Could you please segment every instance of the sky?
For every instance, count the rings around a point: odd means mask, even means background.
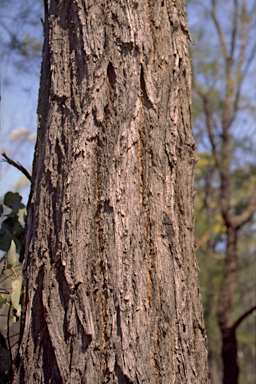
[[[14,38],[22,39],[27,36],[32,36],[39,40],[43,40],[42,29],[42,25],[40,19],[43,13],[43,9],[42,2],[38,1],[24,0],[10,0],[8,1],[0,0],[0,82],[1,92],[0,115],[0,149],[1,153],[5,152],[13,160],[22,164],[27,170],[31,171],[36,134],[37,123],[36,122],[36,111],[37,107],[40,72],[41,55],[37,54],[35,58],[31,55],[21,57],[15,47],[17,44]],[[9,190],[16,192],[18,188],[26,203],[28,197],[29,189],[29,183],[21,173],[12,166],[0,160],[0,199]],[[14,49],[9,49],[6,45],[12,41]]]

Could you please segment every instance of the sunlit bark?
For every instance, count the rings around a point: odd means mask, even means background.
[[[46,4],[45,37],[39,105],[39,124],[27,223],[24,268],[24,292],[22,330],[18,365],[15,378],[16,382],[29,384],[36,383],[203,383],[208,383],[206,342],[198,286],[193,235],[194,224],[193,197],[194,142],[191,129],[190,81],[191,71],[188,50],[188,34],[183,1],[84,1],[48,0]]]

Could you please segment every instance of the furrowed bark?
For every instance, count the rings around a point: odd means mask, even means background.
[[[188,49],[188,34],[183,1],[66,1],[47,0],[46,9],[46,32],[38,113],[39,125],[33,172],[33,181],[28,213],[24,271],[24,298],[23,333],[20,346],[20,360],[16,374],[16,381],[22,383],[208,383],[206,341],[197,278],[197,267],[194,255],[193,176],[195,146],[191,128],[190,81],[191,73]]]

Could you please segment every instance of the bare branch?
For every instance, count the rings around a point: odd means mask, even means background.
[[[256,185],[253,193],[245,210],[238,216],[232,216],[231,219],[231,224],[235,227],[233,228],[239,229],[251,219],[256,210]]]
[[[228,52],[225,38],[219,22],[216,15],[216,0],[212,0],[212,7],[211,12],[213,21],[217,30],[220,40],[224,56],[227,61],[228,59]]]
[[[243,0],[242,7],[241,17],[242,29],[240,41],[240,49],[239,53],[238,60],[237,68],[235,73],[234,80],[239,84],[241,81],[241,74],[242,66],[245,60],[245,49],[247,42],[247,28],[246,7],[245,0]]]
[[[231,119],[231,125],[234,120],[235,120],[237,112],[238,112],[242,86],[244,82],[246,79],[246,73],[248,73],[249,67],[251,63],[255,56],[256,44],[255,42],[255,47],[253,50],[253,54],[251,54],[244,67],[244,71],[240,73],[240,80],[237,86],[235,95],[234,100],[234,104],[233,111]]]
[[[214,126],[213,121],[212,113],[207,95],[203,92],[202,88],[199,85],[194,77],[193,78],[192,82],[194,87],[194,88],[201,99],[203,104],[204,114],[205,114],[206,124],[208,135],[211,145],[214,158],[216,165],[218,166],[219,161],[218,156],[218,154],[213,131],[214,131],[213,126]]]
[[[231,48],[230,53],[232,57],[233,57],[235,49],[236,43],[237,29],[238,9],[238,5],[237,0],[233,0],[234,8],[233,29],[232,27],[232,31],[231,46]]]
[[[256,305],[252,307],[239,317],[236,321],[232,326],[232,329],[235,330],[242,322],[243,321],[252,313],[256,310]]]
[[[30,182],[32,181],[32,178],[28,171],[19,163],[14,161],[8,157],[5,153],[2,153],[2,155],[7,163],[14,166],[16,168],[20,171],[27,177]]]
[[[241,74],[241,71],[242,65],[245,59],[245,49],[247,41],[247,28],[248,24],[246,16],[246,2],[247,1],[243,0],[242,4],[241,19],[242,26],[241,39],[240,50],[238,60],[237,70],[236,72],[237,78],[239,78]]]

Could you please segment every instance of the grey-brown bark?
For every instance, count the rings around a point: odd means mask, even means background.
[[[197,270],[193,247],[193,194],[194,142],[191,129],[190,94],[190,62],[188,52],[188,34],[183,1],[122,1],[48,0],[46,6],[45,38],[39,106],[39,125],[33,172],[33,180],[28,213],[24,268],[24,300],[23,331],[15,380],[21,383],[208,383],[206,342],[198,287]]]

